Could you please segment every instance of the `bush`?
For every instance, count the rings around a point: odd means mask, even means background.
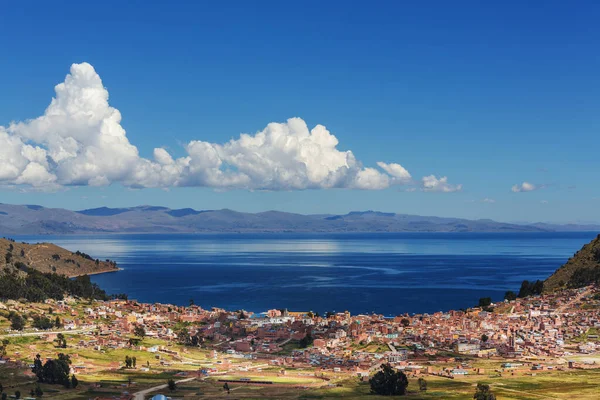
[[[490,306],[492,302],[492,300],[490,297],[486,297],[484,298],[480,298],[479,301],[478,305],[483,308],[486,307]]]
[[[75,254],[81,257],[89,260],[94,261],[94,259],[89,255],[83,252],[77,251],[76,252],[72,254]]]
[[[173,379],[169,379],[167,383],[168,385],[168,389],[171,391],[175,391],[177,388],[176,383]]]
[[[476,389],[475,396],[474,394],[473,399],[478,400],[496,400],[496,398],[494,394],[490,391],[490,389],[489,385],[485,384],[478,383]]]
[[[596,248],[593,252],[593,254],[594,260],[600,263],[600,248]]]
[[[46,317],[44,317],[36,316],[35,318],[34,316],[33,327],[35,328],[43,330],[47,330],[53,327],[53,324],[51,320]]]
[[[11,329],[19,331],[23,330],[25,326],[25,320],[18,314],[16,314],[11,317],[10,322],[11,320]]]
[[[507,291],[504,296],[504,299],[510,301],[516,300],[517,299],[517,295],[515,292],[511,291]]]
[[[594,267],[590,268],[578,268],[573,274],[568,284],[568,288],[578,288],[586,286],[593,284],[600,284],[600,267]]]

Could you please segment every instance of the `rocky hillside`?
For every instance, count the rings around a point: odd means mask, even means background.
[[[16,269],[26,273],[29,268],[34,269],[44,273],[53,272],[71,277],[117,271],[116,263],[107,260],[103,261],[97,260],[84,253],[78,252],[73,253],[70,251],[50,243],[29,244],[16,242],[11,239],[2,238],[0,241],[0,274],[7,269],[12,270]]]
[[[600,284],[600,234],[593,240],[587,244],[572,257],[552,275],[544,282],[544,291],[551,291],[563,287],[569,287],[574,288],[586,286],[595,283]]]

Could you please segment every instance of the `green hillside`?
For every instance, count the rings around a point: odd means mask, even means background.
[[[544,291],[552,291],[563,287],[576,288],[586,286],[595,283],[600,285],[600,234],[593,240],[584,246],[562,266],[549,277],[544,283]]]

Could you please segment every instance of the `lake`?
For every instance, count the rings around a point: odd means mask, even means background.
[[[144,302],[156,302],[187,305],[191,299],[203,308],[219,307],[231,310],[265,311],[272,308],[287,308],[294,311],[349,311],[354,314],[375,312],[390,315],[431,312],[469,307],[477,304],[479,298],[488,296],[500,301],[507,290],[518,291],[522,280],[544,279],[598,233],[592,232],[571,233],[400,233],[354,234],[270,234],[164,235],[23,236],[16,239],[30,242],[49,241],[73,251],[79,250],[101,259],[109,258],[118,262],[123,271],[93,276],[93,280],[109,293],[127,293],[129,298]]]

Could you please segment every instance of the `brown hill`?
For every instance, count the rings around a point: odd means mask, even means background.
[[[75,252],[75,253],[50,243],[44,243],[30,244],[17,242],[10,239],[2,238],[0,241],[0,272],[7,268],[25,271],[30,268],[46,273],[51,272],[71,277],[117,271],[116,263],[108,260],[105,261],[97,260],[86,254],[81,252]]]
[[[596,283],[600,285],[600,234],[593,240],[584,246],[562,266],[544,282],[544,291],[550,291],[565,287],[576,288],[585,286]]]

